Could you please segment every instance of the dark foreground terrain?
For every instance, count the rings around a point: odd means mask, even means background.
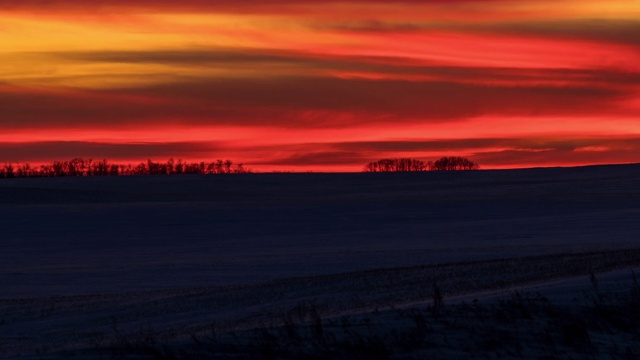
[[[371,354],[401,359],[421,354],[443,358],[466,354],[536,358],[622,358],[639,355],[637,314],[631,311],[637,303],[637,288],[630,271],[640,266],[640,165],[555,169],[461,172],[337,174],[262,174],[21,179],[2,179],[0,188],[0,358],[208,358],[212,356],[235,358],[356,357],[371,358]],[[532,285],[547,286],[563,279],[573,279],[566,284],[584,283],[580,290],[565,287],[546,295],[531,292]],[[597,287],[599,276],[614,270],[615,285]]]

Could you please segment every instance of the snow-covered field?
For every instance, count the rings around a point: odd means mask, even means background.
[[[174,344],[211,333],[225,334],[263,326],[279,326],[296,308],[299,313],[317,312],[324,319],[395,308],[423,307],[432,300],[434,284],[442,290],[445,300],[476,298],[503,289],[552,282],[617,269],[626,275],[640,264],[640,165],[577,168],[435,173],[289,174],[253,174],[226,176],[175,176],[9,179],[0,182],[0,358],[86,357],[88,350],[110,348],[144,336],[162,344]]]

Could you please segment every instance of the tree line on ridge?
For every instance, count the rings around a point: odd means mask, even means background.
[[[52,163],[33,166],[28,163],[14,165],[9,163],[0,167],[0,178],[47,177],[80,176],[111,176],[134,175],[207,174],[240,174],[253,172],[240,164],[235,164],[230,160],[220,160],[209,162],[184,162],[180,160],[176,161],[172,158],[165,162],[156,162],[149,160],[136,165],[111,163],[105,159],[101,160],[75,158],[68,161],[53,161]],[[401,172],[434,171],[479,170],[478,164],[468,159],[461,157],[443,157],[435,161],[425,161],[409,158],[393,158],[383,159],[365,164],[364,172]]]
[[[421,160],[409,158],[393,158],[383,159],[366,164],[364,168],[364,172],[407,172],[430,171],[447,171],[470,170],[478,170],[479,166],[477,163],[463,157],[456,157],[450,156],[448,157],[443,157],[435,161],[429,161],[425,162]]]
[[[54,161],[50,164],[44,164],[37,166],[32,166],[28,163],[14,165],[6,164],[0,168],[0,178],[33,177],[92,176],[146,175],[189,174],[237,174],[252,172],[240,164],[235,164],[230,160],[219,160],[211,162],[184,162],[180,160],[176,161],[172,158],[165,162],[156,162],[149,160],[136,165],[111,163],[105,159],[96,161],[91,159],[75,158],[68,161]]]

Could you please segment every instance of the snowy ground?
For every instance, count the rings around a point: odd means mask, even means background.
[[[18,179],[0,181],[0,358],[30,358],[70,356],[82,357],[85,350],[114,345],[114,340],[152,334],[155,340],[173,343],[213,331],[225,333],[261,326],[278,326],[292,309],[314,309],[325,318],[392,308],[422,307],[431,300],[434,280],[449,300],[532,283],[544,283],[574,276],[584,280],[588,273],[620,269],[626,273],[640,264],[640,166],[607,166],[582,168],[450,173],[379,174],[254,174],[227,176],[182,176],[94,178]]]

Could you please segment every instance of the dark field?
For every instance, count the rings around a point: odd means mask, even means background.
[[[144,328],[164,343],[178,344],[193,335],[198,337],[214,328],[222,334],[263,326],[282,326],[284,314],[297,307],[314,308],[322,319],[396,307],[425,306],[432,301],[433,283],[437,283],[447,299],[467,299],[472,294],[524,286],[619,269],[626,277],[640,262],[640,165],[573,168],[461,172],[329,174],[264,174],[16,179],[0,180],[0,299],[0,357],[23,358],[85,356],[88,349],[112,346],[117,336],[131,339]],[[308,315],[298,323],[314,321]],[[105,351],[96,354],[131,354]]]

